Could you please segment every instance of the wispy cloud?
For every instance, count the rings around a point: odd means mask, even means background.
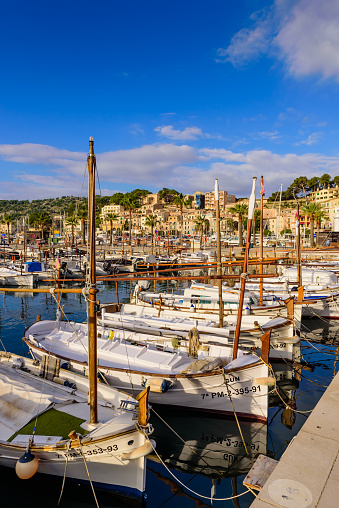
[[[274,18],[271,10],[266,10],[256,13],[252,17],[252,27],[242,29],[234,35],[228,47],[226,48],[219,48],[217,51],[218,57],[216,62],[229,62],[236,67],[241,67],[251,62],[256,60],[262,55],[267,53],[273,36],[272,31],[272,26]]]
[[[172,125],[167,125],[165,126],[159,126],[154,129],[156,133],[157,132],[163,137],[174,140],[195,140],[204,137],[204,135],[201,129],[197,127],[191,126],[192,127],[187,127],[181,131],[174,129]]]
[[[277,140],[281,138],[281,136],[278,131],[263,131],[261,132],[257,132],[256,135],[257,136],[264,139]]]
[[[316,132],[312,133],[305,139],[295,144],[304,144],[310,146],[316,144],[319,140],[322,134],[321,132]]]
[[[264,55],[274,56],[283,60],[289,73],[296,77],[303,77],[313,75],[318,75],[325,79],[333,77],[339,80],[339,0],[290,0],[284,1],[276,0],[271,9],[257,13],[252,18],[250,27],[242,29],[234,35],[228,46],[218,50],[219,61],[232,63],[235,67],[241,67],[255,60]]]
[[[142,135],[145,133],[142,125],[138,123],[135,123],[131,125],[129,129],[129,132],[134,135]]]

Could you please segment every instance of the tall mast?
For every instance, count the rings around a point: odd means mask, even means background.
[[[298,287],[302,287],[302,280],[301,259],[301,247],[300,222],[299,207],[299,203],[297,203],[297,207],[296,226],[296,237],[297,257],[297,265],[298,283]]]
[[[249,200],[248,211],[247,237],[244,260],[243,267],[243,272],[241,276],[240,293],[239,299],[237,321],[234,341],[233,356],[233,360],[237,358],[240,332],[242,316],[244,297],[245,287],[245,275],[247,271],[247,268],[250,244],[252,223],[254,215],[255,201],[255,191],[256,177],[253,177],[252,192]]]
[[[218,179],[215,179],[215,196],[216,218],[216,222],[217,244],[217,275],[222,276],[221,252],[220,229],[220,217],[219,196],[219,192]],[[219,327],[222,328],[223,326],[223,320],[224,310],[222,294],[222,279],[218,279],[219,299]]]
[[[280,192],[279,204],[278,213],[277,221],[276,234],[276,247],[278,243],[278,238],[280,235],[280,221],[281,207],[282,189],[282,185],[281,183]]]
[[[94,151],[94,142],[92,136],[89,139],[89,152],[87,160],[89,179],[88,193],[89,225],[89,240],[90,262],[89,280],[90,284],[89,295],[89,330],[88,334],[89,344],[88,346],[89,350],[89,387],[90,409],[90,423],[95,425],[98,421],[97,410],[97,331],[96,308],[96,296],[97,292],[96,283],[96,263],[95,240],[95,173],[96,161]]]
[[[263,199],[265,191],[264,188],[264,183],[263,176],[261,176],[261,188],[260,192],[261,196],[261,204],[260,225],[260,260],[261,262],[259,266],[259,272],[261,276],[263,273],[263,263],[262,265],[263,259]],[[260,278],[260,305],[263,305],[263,278]]]

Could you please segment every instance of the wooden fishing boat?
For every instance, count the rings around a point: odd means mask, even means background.
[[[222,328],[220,328],[216,315],[199,312],[185,312],[164,308],[147,307],[131,304],[112,305],[102,305],[100,324],[108,329],[121,330],[152,335],[160,339],[162,343],[171,344],[173,337],[179,338],[181,346],[187,343],[188,334],[193,327],[197,328],[200,342],[204,344],[212,343],[222,345],[233,346],[236,326],[236,316],[232,315],[225,317]],[[260,356],[262,344],[260,338],[264,332],[271,330],[270,347],[270,359],[300,360],[300,338],[294,334],[293,319],[280,316],[274,317],[246,315],[242,317],[240,343],[241,349],[252,350]],[[152,340],[150,336],[147,340]]]
[[[239,358],[232,360],[232,349],[227,347],[229,356],[225,357],[225,346],[212,345],[197,352],[197,358],[188,355],[188,351],[169,351],[165,346],[161,351],[148,340],[145,346],[145,334],[133,334],[133,344],[128,339],[130,333],[121,331],[121,335],[113,338],[104,328],[98,326],[97,353],[99,371],[110,385],[130,393],[136,393],[146,386],[151,386],[150,399],[151,403],[167,405],[223,414],[233,414],[231,399],[237,414],[243,417],[262,420],[267,420],[267,386],[262,386],[258,380],[268,376],[268,366],[257,355],[239,350]],[[87,350],[88,346],[87,325],[82,323],[46,321],[37,321],[25,330],[24,339],[35,359],[40,359],[47,352],[66,363],[76,372],[88,374]]]
[[[103,385],[99,386],[99,413],[98,423],[92,424],[88,421],[89,413],[87,400],[89,385],[88,379],[83,376],[60,370],[57,364],[47,357],[38,362],[11,354],[2,353],[0,357],[0,465],[17,469],[19,476],[23,478],[29,478],[37,471],[42,474],[68,478],[79,483],[90,483],[89,476],[94,487],[105,489],[130,498],[142,499],[145,488],[145,456],[152,450],[147,437],[151,429],[143,419],[146,409],[146,400],[140,403],[140,412],[138,417],[139,404],[133,397]],[[137,428],[140,423],[145,424]]]

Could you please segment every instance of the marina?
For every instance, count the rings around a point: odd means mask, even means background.
[[[243,435],[250,451],[249,455],[245,454],[238,426],[233,419],[222,419],[209,416],[199,417],[199,427],[196,427],[196,415],[185,412],[155,409],[151,414],[151,421],[155,429],[152,437],[157,443],[157,451],[164,462],[177,479],[197,493],[209,497],[215,484],[215,498],[228,498],[237,493],[245,492],[242,482],[250,467],[260,452],[279,460],[289,443],[305,422],[311,410],[322,396],[336,371],[336,344],[326,344],[326,335],[322,336],[317,328],[317,342],[308,342],[308,332],[302,332],[302,364],[293,369],[284,362],[275,366],[279,395],[272,392],[269,399],[268,423],[240,422]],[[22,331],[34,322],[38,313],[45,319],[54,319],[57,308],[56,299],[50,293],[9,293],[0,295],[1,334],[0,338],[6,348],[19,355],[23,353]],[[188,496],[184,495],[185,489],[170,474],[154,454],[147,461],[146,480],[147,506],[155,507],[165,501],[170,505],[195,506],[195,500],[201,499],[187,491]],[[82,322],[86,317],[86,303],[83,294],[70,294],[61,295],[61,301],[65,311],[74,306],[76,320]],[[95,506],[91,491],[83,496],[79,487],[74,490],[66,484],[61,506],[70,506],[76,497],[81,506]],[[99,297],[102,302],[112,302],[115,297],[115,284],[103,283],[99,285]],[[35,493],[35,506],[44,506],[45,499],[42,491],[36,496],[36,478],[32,477],[25,485],[25,497],[30,491]],[[125,506],[122,500],[109,497],[100,490],[97,494],[101,506]],[[130,282],[121,282],[118,287],[121,300],[128,300]],[[14,471],[1,467],[7,482],[15,488],[16,481]],[[250,492],[239,498],[239,506],[249,507],[255,498]],[[50,481],[57,501],[61,488],[61,481]],[[337,332],[336,323],[327,323],[327,329],[334,338]],[[308,328],[313,320],[304,320],[303,324]],[[213,505],[222,506],[222,502],[213,501]],[[210,506],[211,502],[205,499],[205,505]],[[281,397],[288,403],[288,407],[282,402]],[[20,309],[19,317],[16,309]],[[179,498],[174,492],[180,493]]]
[[[337,508],[339,504],[339,205],[338,99],[339,69],[339,0],[181,1],[78,2],[17,2],[2,4],[2,48],[0,174],[0,472],[2,476],[0,508]]]

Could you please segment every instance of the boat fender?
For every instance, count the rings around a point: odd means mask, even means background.
[[[23,367],[24,367],[24,359],[19,357],[13,359],[13,363],[12,364],[14,368],[18,368],[19,369]]]
[[[254,383],[257,384],[264,386],[274,386],[275,384],[275,378],[271,376],[267,376],[269,377],[264,377],[256,378],[254,379]]]
[[[16,464],[15,468],[17,476],[21,479],[28,479],[32,477],[37,471],[39,464],[37,457],[33,454],[32,454],[29,449],[24,453],[24,455],[20,457]]]
[[[153,450],[156,446],[156,444],[154,440],[150,439],[150,440],[146,441],[146,443],[135,449],[130,452],[124,453],[121,455],[121,459],[124,460],[131,460],[140,458],[145,456],[152,452]]]
[[[63,362],[60,366],[60,368],[67,370],[70,370],[71,366],[70,362],[66,361],[68,362]]]
[[[61,385],[64,386],[68,387],[72,389],[76,389],[77,388],[75,383],[72,382],[67,379],[59,377],[54,377],[53,380],[53,382]]]
[[[248,305],[246,305],[243,312],[244,315],[249,315],[250,313],[250,307],[249,309]]]
[[[145,388],[150,387],[150,391],[156,393],[165,393],[171,386],[171,382],[165,379],[161,378],[151,378],[146,380],[145,384]]]

